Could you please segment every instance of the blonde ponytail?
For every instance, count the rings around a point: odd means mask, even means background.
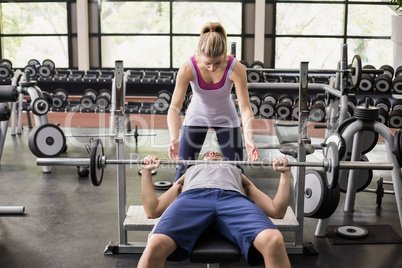
[[[202,28],[200,37],[198,45],[198,54],[207,57],[215,58],[220,56],[227,55],[227,37],[226,32],[224,28],[220,23],[214,22],[209,22]]]

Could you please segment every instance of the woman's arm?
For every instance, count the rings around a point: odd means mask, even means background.
[[[147,217],[150,218],[159,218],[166,209],[174,200],[181,192],[184,179],[184,175],[178,180],[173,184],[173,186],[158,198],[155,192],[153,183],[152,178],[152,170],[157,168],[159,166],[160,162],[156,156],[147,156],[144,160],[145,164],[141,166],[142,170],[141,187],[141,197],[143,206]]]
[[[177,75],[176,80],[175,88],[173,92],[171,103],[168,110],[167,118],[167,122],[170,135],[169,152],[169,157],[171,160],[175,160],[179,159],[179,131],[181,127],[182,123],[180,117],[180,111],[182,107],[189,84],[189,82],[193,80],[193,76],[190,65],[186,61],[179,70]]]
[[[287,162],[287,159],[283,157],[274,160],[273,164],[274,170],[279,171],[280,173],[280,178],[278,187],[277,192],[273,200],[268,196],[256,187],[246,176],[242,175],[242,181],[244,189],[245,194],[254,201],[256,205],[262,209],[266,215],[272,218],[277,218],[279,219],[284,217],[289,203],[290,197],[290,177],[291,179],[290,167],[286,166]]]
[[[231,78],[235,85],[236,93],[242,121],[243,128],[243,132],[245,143],[246,149],[249,157],[249,161],[256,161],[259,157],[259,153],[257,148],[254,142],[254,116],[250,105],[249,94],[247,86],[247,75],[245,70],[243,66],[240,62],[237,62],[232,73]]]

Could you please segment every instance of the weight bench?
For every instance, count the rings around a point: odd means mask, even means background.
[[[279,149],[281,153],[292,156],[293,158],[297,159],[299,134],[299,122],[279,121],[275,121],[273,125],[276,133],[276,135],[280,144]],[[310,143],[312,142],[308,136],[308,140],[304,143],[306,150],[306,155],[314,153],[315,148]]]
[[[239,262],[241,255],[240,248],[224,237],[212,232],[205,232],[197,241],[189,258],[191,263],[206,263],[208,267],[219,267],[219,263],[230,263]],[[153,229],[154,225],[158,223],[159,219],[147,219],[143,206],[133,206],[135,205],[129,207],[126,217],[123,224],[125,231],[150,231]],[[282,231],[293,231],[298,228],[299,225],[291,207],[288,207],[284,218],[279,220],[277,219],[271,219],[274,224]]]

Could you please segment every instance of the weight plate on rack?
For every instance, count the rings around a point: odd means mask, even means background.
[[[338,183],[339,177],[339,162],[338,145],[333,142],[329,142],[327,145],[326,158],[329,162],[330,160],[329,166],[326,171],[326,182],[329,189],[332,189],[336,187]]]
[[[362,63],[361,58],[359,55],[355,55],[352,60],[351,66],[352,70],[352,77],[351,75],[352,86],[355,90],[356,89],[359,87],[361,79],[362,73]]]
[[[359,192],[363,190],[371,183],[373,175],[373,171],[368,169],[361,169],[363,170],[359,170],[359,175],[357,179],[356,190],[356,192]],[[342,169],[340,172],[339,181],[340,191],[344,193],[348,192],[347,191],[347,187],[349,179],[348,180],[350,170]],[[368,162],[368,158],[364,155],[361,157],[361,161],[363,161]],[[344,161],[349,161],[352,159],[349,155]]]
[[[48,102],[45,98],[41,97],[37,97],[31,104],[31,109],[34,114],[38,116],[41,116],[47,114],[49,110],[50,106]]]
[[[363,155],[368,153],[369,152],[377,145],[379,134],[373,131],[362,131],[364,132],[362,153]],[[353,117],[349,117],[339,124],[337,132],[341,135],[348,125],[351,124],[357,120],[357,118]],[[346,144],[346,153],[350,155],[352,150],[352,145],[350,144]]]
[[[321,208],[324,201],[324,196],[328,193],[328,189],[324,182],[324,177],[323,179],[324,174],[316,170],[306,170],[305,179],[304,203],[304,216],[309,217],[315,217],[319,213]]]
[[[332,133],[324,140],[324,144],[330,144],[328,143],[333,142],[337,145],[338,149],[339,159],[343,159],[343,158],[345,154],[346,146],[344,138],[338,133]],[[325,157],[328,146],[327,148],[327,146],[323,146],[323,154]]]
[[[61,153],[65,151],[66,145],[66,139],[64,134],[62,130],[58,126],[51,124],[42,124],[44,125],[37,126],[32,129],[29,135],[28,142],[29,147],[31,151],[35,156],[40,157],[58,157]]]
[[[100,186],[102,182],[103,179],[104,169],[101,165],[100,160],[102,159],[100,158],[104,156],[104,151],[102,142],[100,139],[96,139],[91,143],[90,160],[90,170],[91,180],[94,186]]]

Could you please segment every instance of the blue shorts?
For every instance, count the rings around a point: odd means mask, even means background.
[[[219,189],[192,189],[184,192],[169,206],[154,229],[153,233],[165,234],[174,240],[179,247],[166,259],[170,261],[182,261],[188,258],[197,240],[200,236],[210,225],[215,230],[240,247],[242,253],[250,265],[258,265],[263,263],[263,257],[252,245],[255,238],[260,232],[266,229],[278,229],[269,218],[252,200],[240,193],[233,191],[227,191]]]

